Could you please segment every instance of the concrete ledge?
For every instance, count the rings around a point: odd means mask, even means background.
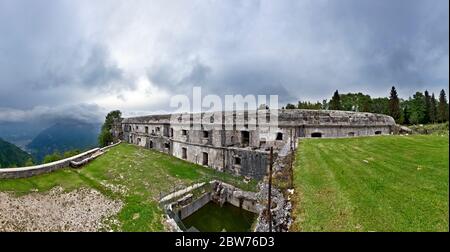
[[[90,158],[93,154],[97,152],[101,152],[122,143],[120,142],[117,143],[103,148],[95,148],[71,157],[61,160],[45,164],[38,165],[26,167],[12,168],[0,168],[0,179],[6,179],[23,178],[30,177],[41,174],[47,173],[63,168],[71,166],[71,162],[76,164],[82,162],[82,161]]]

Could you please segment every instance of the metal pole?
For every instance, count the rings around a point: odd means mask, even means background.
[[[269,232],[272,232],[272,223],[271,204],[271,195],[272,179],[272,175],[273,157],[273,147],[271,147],[270,150],[270,158],[269,172],[269,176],[268,195],[268,205],[269,223]]]
[[[290,149],[292,152],[293,148],[293,140],[292,137],[293,139],[292,129],[290,129]]]

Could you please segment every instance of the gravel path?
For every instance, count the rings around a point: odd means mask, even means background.
[[[117,224],[117,220],[112,217],[119,212],[123,205],[121,201],[114,201],[104,196],[96,190],[84,188],[65,193],[61,187],[56,187],[45,193],[32,193],[18,197],[9,193],[0,192],[0,231],[78,231],[82,232],[103,230],[106,231],[110,230],[109,224],[104,222]]]

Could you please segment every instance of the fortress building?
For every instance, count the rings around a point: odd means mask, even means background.
[[[116,124],[113,130],[114,135],[124,141],[147,148],[157,150],[190,162],[209,167],[217,170],[258,179],[262,179],[267,173],[269,162],[269,151],[272,146],[277,154],[287,149],[299,138],[329,138],[350,137],[391,134],[395,128],[395,122],[392,117],[378,114],[357,112],[317,110],[294,110],[279,110],[275,112],[270,110],[248,111],[227,112],[219,113],[221,121],[209,113],[155,115],[127,118]],[[269,123],[273,120],[276,120],[276,124]]]

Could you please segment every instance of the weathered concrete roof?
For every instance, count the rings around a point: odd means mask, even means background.
[[[278,109],[278,124],[287,126],[304,125],[344,125],[348,126],[355,125],[362,126],[385,125],[395,125],[395,122],[393,118],[387,115],[377,114],[365,112],[341,111],[333,110],[315,110],[293,109]],[[202,116],[203,118],[212,116],[212,113],[185,113],[181,114],[152,115],[146,116],[126,118],[121,123],[136,123],[140,124],[151,123],[170,123],[171,117],[177,118],[181,116],[186,116],[193,115],[194,117],[198,116]],[[231,123],[233,117],[243,116],[247,111],[234,111],[236,112],[225,111],[225,123]],[[265,117],[267,112],[275,114],[273,110],[261,110],[257,112],[254,110],[249,112],[248,110],[249,120],[256,117],[257,119],[259,113],[259,117]]]

